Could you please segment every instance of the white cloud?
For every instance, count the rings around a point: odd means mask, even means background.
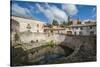
[[[89,21],[92,22],[96,22],[96,20],[90,19],[86,19],[82,21],[83,24]]]
[[[50,8],[52,13],[53,13],[54,17],[59,19],[62,20],[66,21],[67,17],[66,13],[60,9],[54,6],[55,7],[52,7]]]
[[[68,16],[67,15],[64,11],[60,9],[53,5],[54,6],[50,6],[50,5],[46,3],[45,6],[48,8],[46,9],[42,6],[40,4],[36,4],[36,5],[41,12],[44,13],[44,14],[49,20],[51,23],[53,20],[53,19],[57,20],[59,23],[63,21],[67,21]]]
[[[12,11],[12,14],[18,15],[16,14],[20,15],[27,16],[31,15],[31,12],[28,8],[22,7],[17,4],[12,4],[12,9],[11,7]]]
[[[96,16],[96,14],[94,14],[93,13],[92,18],[95,18]]]
[[[31,13],[35,14],[33,13],[40,13],[40,11],[38,10],[33,6],[29,4],[27,4],[29,8],[30,12],[31,10]]]
[[[96,10],[96,8],[93,8],[92,11],[93,14]]]
[[[95,18],[96,16],[96,8],[93,8],[92,11],[92,18]]]
[[[41,12],[49,19],[49,22],[52,22],[54,18],[53,14],[52,13],[49,9],[45,9],[41,6],[38,4],[36,4],[36,5]]]
[[[78,11],[77,7],[73,4],[63,4],[62,7],[62,9],[68,13],[70,15],[75,15],[79,12]]]

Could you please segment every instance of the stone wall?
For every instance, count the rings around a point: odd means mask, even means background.
[[[56,42],[56,43],[60,43],[64,41],[65,37],[65,35],[56,34],[52,35],[52,34],[38,33],[32,33],[26,32],[22,34],[20,34],[21,41],[24,43],[30,43],[32,41],[36,42],[38,39],[38,42],[47,42],[52,40]]]

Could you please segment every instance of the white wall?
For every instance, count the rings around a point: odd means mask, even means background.
[[[16,17],[12,16],[12,18],[19,22],[20,26],[19,31],[22,32],[29,30],[27,28],[27,24],[30,24],[31,28],[30,31],[33,32],[37,32],[38,29],[40,31],[38,32],[43,32],[43,28],[42,27],[44,23],[45,22],[42,22],[34,20],[26,19],[18,17]],[[39,24],[39,27],[37,27],[37,24]]]
[[[71,28],[70,30],[67,28],[66,27],[66,32],[69,31],[72,31],[72,35],[86,35],[90,35],[90,31],[93,31],[95,36],[96,32],[96,26],[93,26],[91,30],[90,27],[91,26],[84,26],[86,27],[82,27],[84,29],[81,30],[81,27],[76,28]],[[79,33],[81,32],[82,34]],[[76,34],[75,33],[76,31]]]

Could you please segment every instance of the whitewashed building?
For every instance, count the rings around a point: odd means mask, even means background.
[[[43,30],[44,22],[43,22],[36,20],[22,17],[17,16],[13,16],[10,18],[18,22],[19,24],[19,32],[23,32],[27,31],[36,32],[43,33]]]
[[[18,16],[11,16],[11,37],[12,41],[15,41],[15,37],[16,33],[18,33],[20,38],[20,41],[24,43],[28,43],[32,41],[32,40],[35,41],[43,38],[40,37],[39,35],[39,37],[34,35],[33,33],[37,33],[35,34],[40,33],[44,33],[44,28],[43,28],[45,24],[44,23],[46,22],[42,22],[31,18],[22,17]]]
[[[94,22],[90,22],[92,23],[79,24],[78,24],[67,26],[66,30],[67,32],[67,34],[78,35],[96,35],[96,23]]]
[[[58,26],[52,26],[51,28],[49,27],[44,27],[44,32],[47,33],[60,34],[64,33],[62,34],[66,33],[65,28]]]

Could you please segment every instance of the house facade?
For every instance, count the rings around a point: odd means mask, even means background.
[[[12,23],[13,24],[12,27],[13,27],[12,30],[16,30],[20,32],[26,32],[27,31],[35,33],[48,33],[57,34],[61,34],[76,35],[96,35],[96,22],[92,22],[92,21],[89,23],[80,24],[76,23],[79,21],[77,20],[73,20],[73,21],[72,25],[67,26],[66,28],[58,26],[53,26],[51,27],[45,26],[44,22],[39,21],[37,20],[26,18],[16,16],[12,16],[11,19],[13,20]]]
[[[27,31],[39,33],[37,32],[42,33],[43,33],[43,30],[44,22],[41,22],[37,20],[25,18],[23,17],[13,16],[10,18],[18,22],[19,24],[19,32],[23,32]],[[12,23],[13,23],[13,22],[12,21]],[[13,25],[12,24],[12,26],[13,26]]]
[[[47,33],[58,34],[62,34],[66,33],[65,28],[58,26],[53,26],[51,27],[44,27],[44,32]]]
[[[67,34],[78,35],[96,35],[96,23],[94,22],[92,22],[88,24],[79,24],[67,26],[66,30],[67,32]]]
[[[20,39],[18,40],[21,40],[17,42],[19,42],[28,43],[32,41],[32,40],[35,41],[39,39],[42,39],[40,38],[39,37],[34,35],[33,33],[37,33],[35,34],[40,33],[44,33],[44,28],[43,30],[44,22],[40,22],[40,21],[28,18],[16,16],[11,16],[11,39],[12,43],[16,41],[16,37],[20,37]],[[18,34],[17,36],[15,35]]]

